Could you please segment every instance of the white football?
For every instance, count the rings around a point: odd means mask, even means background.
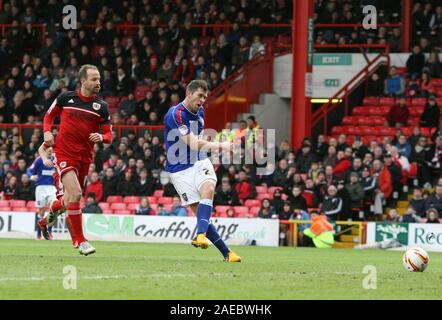
[[[429,256],[427,252],[421,248],[417,247],[412,247],[408,249],[404,252],[403,259],[403,264],[406,269],[411,272],[423,272],[426,268],[428,266],[429,260]]]

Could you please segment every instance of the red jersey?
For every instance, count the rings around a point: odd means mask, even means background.
[[[83,96],[79,89],[76,91],[69,91],[62,93],[56,98],[47,112],[44,119],[44,131],[50,131],[55,117],[60,115],[60,126],[54,147],[54,152],[58,155],[62,155],[76,161],[92,162],[93,157],[93,150],[94,142],[89,140],[89,134],[98,132],[101,128],[103,132],[103,142],[111,142],[112,138],[111,132],[110,117],[107,102],[96,96],[88,97]]]

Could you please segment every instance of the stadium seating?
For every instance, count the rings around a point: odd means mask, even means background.
[[[117,210],[125,210],[126,208],[126,204],[124,203],[112,203],[110,207],[110,209],[114,211]]]
[[[261,204],[261,201],[259,200],[247,199],[249,200],[246,200],[244,204],[245,206],[250,208],[251,207],[258,206],[258,208]]]
[[[173,200],[173,198],[171,197],[161,197],[160,200],[159,198],[157,203],[160,204],[164,204],[164,205],[168,204],[172,204]]]
[[[126,196],[124,199],[124,203],[128,204],[131,203],[139,203],[141,198],[138,196]]]
[[[163,196],[163,190],[155,190],[153,196],[157,198],[159,198]]]
[[[110,208],[110,203],[104,202],[100,202],[99,205],[100,207],[103,211],[106,210]]]
[[[225,206],[219,205],[215,207],[216,212],[219,213],[223,213],[227,212],[228,209],[233,208],[230,206]]]
[[[113,196],[108,196],[106,200],[107,202],[112,203],[121,203],[123,202],[123,198],[122,196],[118,196],[112,195]]]
[[[0,207],[9,207],[9,201],[7,200],[0,200]]]
[[[260,209],[260,207],[253,207],[249,208],[249,214],[250,214],[254,217],[256,217]]]
[[[9,202],[9,206],[12,208],[26,208],[26,201],[24,200],[12,200]]]
[[[128,210],[135,212],[135,211],[139,206],[139,204],[137,203],[129,203],[126,208]]]

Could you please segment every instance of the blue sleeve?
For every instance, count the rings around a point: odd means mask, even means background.
[[[165,124],[168,128],[172,130],[174,129],[178,129],[177,131],[180,135],[184,136],[190,133],[190,125],[189,121],[185,115],[185,113],[175,108],[168,113],[165,118]]]
[[[37,158],[29,168],[28,167],[27,174],[29,176],[31,176],[35,174],[40,170],[41,170],[42,163],[42,159],[41,158]]]

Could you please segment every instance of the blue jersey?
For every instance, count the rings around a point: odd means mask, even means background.
[[[181,102],[176,106],[170,108],[164,118],[164,140],[166,144],[166,153],[167,157],[165,170],[172,173],[182,171],[193,166],[196,161],[207,158],[207,153],[195,150],[191,150],[189,146],[179,138],[192,133],[197,137],[202,134],[204,127],[204,111],[203,106],[199,108],[196,114],[188,110]]]
[[[54,185],[53,175],[55,172],[55,168],[45,166],[41,157],[37,157],[31,166],[27,171],[28,176],[31,176],[36,174],[38,175],[38,179],[36,183],[37,186],[42,185]]]

